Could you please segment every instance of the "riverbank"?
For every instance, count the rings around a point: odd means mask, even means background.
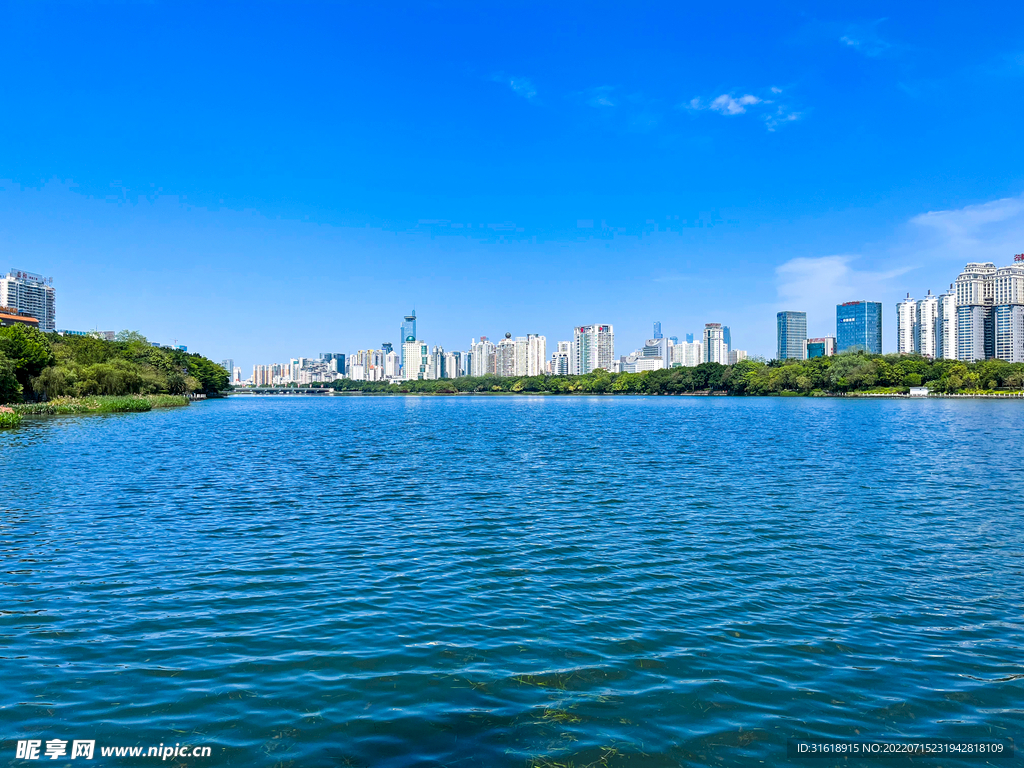
[[[189,400],[186,396],[172,395],[134,395],[125,396],[63,397],[44,402],[14,404],[9,407],[17,418],[26,415],[75,415],[95,413],[120,413],[147,412],[155,408],[181,407],[189,404]]]

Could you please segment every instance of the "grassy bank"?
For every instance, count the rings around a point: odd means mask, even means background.
[[[189,404],[187,397],[172,395],[139,395],[130,396],[63,397],[40,403],[15,404],[11,407],[16,415],[51,415],[67,415],[97,413],[116,413],[147,412],[154,408],[177,407]]]

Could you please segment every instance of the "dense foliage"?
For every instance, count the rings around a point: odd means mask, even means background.
[[[911,386],[925,386],[942,393],[1024,389],[1024,364],[993,360],[971,363],[949,360],[934,360],[912,355],[870,355],[863,353],[847,353],[834,356],[809,360],[773,361],[746,360],[731,366],[709,363],[690,368],[683,367],[638,373],[611,374],[600,370],[583,376],[544,376],[517,378],[503,378],[492,376],[405,382],[394,384],[343,379],[326,386],[342,391],[360,391],[368,393],[433,393],[488,392],[578,394],[677,394],[712,391],[733,394],[767,395],[787,393],[800,394],[838,394],[880,392],[907,392]]]
[[[128,331],[120,333],[114,342],[93,337],[65,336],[44,333],[24,325],[18,324],[0,328],[0,403],[27,400],[50,400],[63,397],[118,396],[145,394],[183,395],[194,392],[213,393],[227,388],[229,377],[223,368],[202,356],[164,347],[154,347],[140,334]]]

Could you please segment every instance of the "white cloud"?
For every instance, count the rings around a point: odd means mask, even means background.
[[[513,76],[509,76],[502,73],[491,75],[491,81],[508,85],[514,93],[528,100],[533,100],[537,95],[537,91],[532,81],[525,77]]]
[[[511,88],[516,94],[528,99],[534,98],[537,94],[536,89],[530,80],[524,77],[514,77],[509,79],[509,84]]]
[[[587,104],[590,106],[599,108],[606,107],[613,107],[617,106],[617,102],[612,95],[614,88],[613,86],[598,86],[587,90],[583,94]]]
[[[734,115],[743,114],[747,111],[746,107],[761,103],[763,100],[749,93],[736,99],[728,94],[722,94],[714,99],[710,105],[710,109],[714,110],[726,115]]]

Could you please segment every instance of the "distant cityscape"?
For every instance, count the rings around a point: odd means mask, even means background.
[[[601,369],[613,373],[638,373],[676,367],[694,367],[704,363],[735,364],[747,359],[747,351],[734,348],[730,326],[709,321],[700,335],[664,336],[660,321],[653,322],[652,336],[631,353],[616,357],[613,324],[605,323],[575,326],[571,338],[556,341],[549,357],[546,336],[531,333],[514,337],[509,332],[496,342],[486,336],[473,337],[465,350],[447,351],[420,338],[415,310],[402,318],[397,347],[391,342],[352,353],[323,352],[316,358],[296,357],[287,362],[255,365],[247,379],[231,358],[221,361],[235,386],[265,387],[329,383],[339,379],[390,382],[481,376],[511,377],[581,375]],[[997,268],[993,262],[969,263],[944,294],[915,299],[909,295],[896,305],[896,353],[970,362],[989,359],[1024,362],[1024,254],[1018,254],[1011,265]],[[836,336],[807,337],[807,312],[790,310],[777,312],[777,360],[810,359],[852,351],[882,354],[883,314],[881,302],[857,300],[836,305]],[[13,268],[0,278],[0,326],[22,324],[61,334],[116,339],[114,331],[57,330],[53,279]],[[174,348],[187,351],[187,346],[174,344]]]

